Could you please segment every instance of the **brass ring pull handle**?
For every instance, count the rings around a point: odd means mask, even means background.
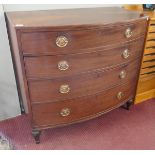
[[[122,56],[125,60],[126,59],[130,56],[129,50],[127,49],[125,49],[122,54]]]
[[[123,92],[118,92],[117,97],[118,100],[121,100],[122,99],[124,95]]]
[[[127,73],[126,72],[125,70],[122,70],[119,75],[120,79],[124,79],[125,78]]]
[[[71,115],[70,114],[70,109],[68,108],[64,108],[60,111],[60,115],[64,117]]]
[[[61,85],[59,90],[61,94],[66,94],[70,92],[70,88],[69,85],[65,84],[63,85]]]
[[[125,34],[126,38],[130,38],[132,36],[132,32],[131,28],[127,28],[125,32]]]
[[[67,61],[62,61],[58,62],[58,69],[62,71],[67,70],[69,67],[69,65]]]
[[[58,38],[57,36],[56,43],[57,46],[62,48],[63,47],[67,46],[68,42],[68,39],[64,36],[59,36]]]

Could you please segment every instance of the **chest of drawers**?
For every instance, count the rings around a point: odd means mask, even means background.
[[[31,119],[32,129],[32,133],[37,143],[39,143],[39,137],[42,129],[46,129],[52,127],[57,127],[66,125],[87,120],[101,115],[125,104],[130,105],[135,96],[136,87],[137,83],[143,50],[147,26],[147,17],[141,17],[139,13],[131,12],[118,8],[91,8],[87,9],[78,9],[64,10],[42,11],[18,12],[12,12],[6,13],[6,17],[14,66],[16,75],[17,83],[21,101],[23,103],[26,113],[28,113]]]

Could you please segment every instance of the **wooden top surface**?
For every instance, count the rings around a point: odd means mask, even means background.
[[[7,12],[6,14],[9,20],[13,25],[14,26],[19,25],[17,26],[24,25],[24,27],[37,27],[60,26],[81,25],[102,25],[112,23],[128,21],[134,20],[139,18],[141,13],[129,11],[122,8],[116,7],[108,7],[102,8],[104,7],[100,8],[92,8],[72,9],[55,10],[37,11],[25,11],[11,12]]]

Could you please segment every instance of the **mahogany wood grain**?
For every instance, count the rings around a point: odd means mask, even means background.
[[[90,51],[90,53],[86,53],[69,55],[49,56],[30,57],[26,57],[24,58],[26,71],[26,76],[27,74],[28,79],[37,78],[47,78],[60,77],[77,74],[89,71],[113,66],[134,60],[141,54],[143,50],[142,47],[144,41],[144,37],[142,37],[137,40],[135,40],[131,42],[117,46],[111,49],[95,51]],[[60,61],[64,61],[64,60],[68,63],[69,67],[66,71],[62,71],[58,69],[58,64]],[[125,60],[122,56],[123,51],[125,50],[128,49],[129,51],[129,57]]]
[[[80,31],[75,29],[74,31],[65,31],[51,32],[53,31],[37,32],[38,31],[31,33],[32,32],[23,33],[21,34],[22,50],[24,54],[50,54],[54,55],[63,54],[80,53],[82,51],[81,50],[100,47],[105,46],[112,45],[118,43],[120,43],[134,39],[146,33],[145,29],[146,25],[146,20],[141,20],[141,21],[135,24],[125,25],[121,26],[116,24],[115,26],[111,27],[107,27],[100,29],[89,30],[85,29]],[[56,38],[60,36],[64,36],[68,39],[68,43],[66,46],[61,48],[56,45]],[[132,34],[131,38],[126,38],[125,36],[125,32],[128,27],[132,30]]]
[[[136,79],[136,77],[140,63],[137,61],[135,61],[129,64],[126,64],[112,68],[108,68],[107,70],[103,71],[96,71],[84,74],[82,74],[75,76],[71,76],[60,78],[55,78],[48,80],[33,80],[28,82],[29,86],[30,99],[31,99],[32,104],[48,102],[52,102],[60,100],[62,100],[84,96],[96,93],[107,89],[110,87],[119,83],[126,82],[129,80],[132,81],[130,80]],[[70,89],[70,92],[66,94],[62,94],[59,92],[60,86],[65,84],[69,85]],[[125,71],[126,73],[126,77],[122,80],[119,76],[121,71]]]
[[[65,124],[78,122],[95,116],[109,111],[114,108],[121,105],[124,102],[128,100],[134,96],[135,86],[135,81],[131,81],[127,83],[125,84],[127,85],[121,85],[100,93],[90,96],[83,97],[71,100],[67,100],[62,102],[39,104],[32,105],[33,113],[33,124],[36,128],[40,128],[49,126],[52,127],[57,126],[61,126]],[[60,111],[64,108],[69,108],[71,112],[69,116],[64,117],[60,115]],[[120,90],[124,94],[121,100],[117,100],[117,95]]]
[[[94,26],[110,24],[117,23],[121,24],[125,22],[131,21],[135,22],[135,20],[141,20],[141,14],[138,12],[131,12],[119,7],[107,7],[109,8],[103,7],[99,7],[97,8],[87,8],[73,9],[55,10],[29,11],[7,12],[7,16],[10,20],[13,26],[17,28],[18,29],[23,29],[23,27],[16,26],[20,24],[21,24],[28,29],[31,28],[35,29],[39,27],[40,28],[46,27],[46,28],[50,27],[57,28],[67,27],[71,30],[71,27],[83,27],[85,24],[87,28]]]

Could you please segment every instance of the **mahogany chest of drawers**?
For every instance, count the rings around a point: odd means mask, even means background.
[[[6,13],[6,17],[12,54],[16,76],[19,93],[26,112],[30,115],[32,126],[32,133],[37,143],[39,143],[39,137],[42,129],[62,126],[90,119],[101,115],[125,104],[128,108],[131,104],[135,96],[136,88],[140,67],[142,57],[147,26],[147,17],[142,16],[138,13],[125,10],[121,8],[90,8],[88,9],[52,10],[48,11],[13,12]]]

